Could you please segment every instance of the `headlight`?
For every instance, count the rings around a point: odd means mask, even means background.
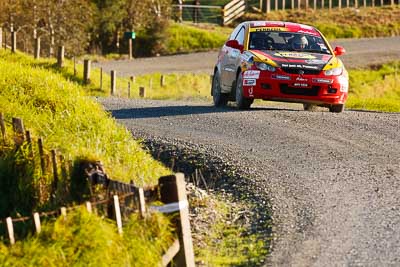
[[[343,68],[341,67],[337,67],[339,68],[334,68],[324,71],[325,75],[328,76],[337,76],[342,74],[343,70]]]
[[[270,65],[263,62],[255,62],[256,67],[261,70],[266,70],[271,72],[275,72],[276,70],[276,68]]]

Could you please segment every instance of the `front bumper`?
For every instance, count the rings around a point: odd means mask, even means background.
[[[246,71],[243,74],[243,96],[247,98],[282,101],[291,102],[309,103],[321,105],[344,104],[348,96],[348,78],[345,72],[339,76],[325,76],[322,71],[318,74],[293,74],[287,73],[278,68],[277,71],[273,72],[256,70]]]

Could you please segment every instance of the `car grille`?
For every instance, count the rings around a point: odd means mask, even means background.
[[[318,96],[318,95],[320,88],[319,86],[314,86],[311,88],[292,87],[290,87],[286,84],[281,84],[280,87],[280,92],[283,94],[295,95],[312,96]]]
[[[304,69],[288,68],[282,68],[283,71],[290,74],[299,74],[299,71],[301,71],[304,73],[302,74],[311,75],[317,75],[322,71],[320,70],[312,70]]]

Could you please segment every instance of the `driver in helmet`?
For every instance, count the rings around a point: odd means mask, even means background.
[[[306,37],[303,35],[296,35],[293,39],[291,43],[292,47],[292,49],[297,50],[305,50],[308,45],[308,41]]]

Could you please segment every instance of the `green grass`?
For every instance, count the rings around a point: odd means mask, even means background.
[[[8,140],[6,144],[0,143],[0,218],[10,213],[28,214],[34,209],[48,208],[48,191],[47,198],[35,193],[42,184],[51,184],[52,178],[50,167],[46,175],[41,174],[38,153],[33,159],[29,154],[26,145],[16,152],[12,144],[12,134],[11,117],[17,117],[22,118],[26,129],[30,131],[34,140],[41,136],[44,140],[45,152],[49,153],[50,149],[55,149],[67,159],[73,161],[76,170],[82,162],[91,161],[102,161],[108,176],[116,180],[127,181],[133,180],[137,185],[156,184],[159,177],[171,173],[161,163],[154,161],[148,153],[142,150],[141,146],[124,127],[118,125],[86,91],[93,94],[98,91],[95,85],[81,86],[79,77],[74,78],[72,68],[55,69],[51,61],[47,60],[34,61],[31,57],[20,54],[13,55],[9,52],[2,50],[0,54],[0,110],[5,116]],[[78,181],[83,179],[83,173],[73,172],[71,181]]]
[[[374,69],[368,70],[349,70],[350,84],[350,89],[348,101],[346,103],[347,108],[371,110],[391,112],[400,112],[400,89],[398,85],[400,84],[400,62],[398,61],[378,66]]]
[[[91,85],[84,87],[80,84],[68,81],[65,77],[75,80],[80,81],[80,77],[74,78],[72,68],[63,68],[60,73],[50,68],[54,67],[49,60],[35,61],[30,57],[20,54],[12,55],[8,52],[0,51],[0,110],[6,115],[6,121],[10,122],[12,117],[20,117],[24,120],[25,126],[31,130],[33,136],[44,138],[47,149],[57,148],[67,157],[72,159],[79,158],[97,159],[103,162],[109,175],[115,179],[126,181],[133,179],[140,183],[142,177],[146,183],[154,183],[159,176],[169,172],[142,150],[140,144],[134,141],[130,133],[123,127],[118,125],[103,109],[96,101],[88,96],[87,92],[93,94],[100,93],[95,78]],[[109,77],[105,77],[105,83],[109,82]]]
[[[42,232],[38,235],[32,235],[22,242],[18,240],[14,246],[7,246],[0,242],[0,265],[6,267],[46,266],[158,266],[161,261],[161,256],[172,242],[173,238],[169,222],[165,217],[155,214],[144,220],[139,220],[135,214],[125,226],[123,237],[117,233],[115,222],[90,214],[82,208],[67,214],[66,220],[61,216],[55,221],[49,221],[42,226]]]
[[[210,100],[211,98],[210,94],[211,86],[210,75],[202,73],[196,74],[164,74],[164,86],[161,86],[161,73],[156,73],[154,74],[143,75],[135,77],[135,82],[131,84],[131,98],[139,98],[139,87],[145,87],[146,98],[150,99],[167,100]],[[123,79],[122,77],[118,91],[118,95],[124,97],[128,97],[128,79]]]
[[[228,38],[232,30],[231,28],[208,24],[204,24],[194,25],[187,23],[180,24],[176,23],[171,23],[171,26],[167,29],[167,33],[166,48],[168,54],[182,53],[187,52],[203,51],[207,51],[211,49],[219,49],[224,43]]]
[[[53,61],[48,59],[36,60],[21,53],[13,54],[8,51],[0,50],[0,110],[5,116],[7,137],[6,142],[0,141],[0,218],[26,216],[30,216],[33,211],[53,210],[62,205],[77,205],[72,191],[53,202],[50,197],[50,186],[52,182],[52,172],[48,170],[47,174],[41,173],[37,149],[35,145],[33,158],[29,151],[29,147],[26,143],[18,149],[14,148],[11,121],[11,117],[18,117],[23,119],[25,127],[30,130],[34,140],[43,136],[46,153],[51,149],[55,149],[73,162],[75,171],[70,173],[71,177],[60,175],[61,179],[57,193],[63,190],[76,180],[85,183],[82,172],[76,172],[82,162],[100,160],[110,178],[123,181],[133,180],[137,185],[156,184],[158,178],[172,172],[151,157],[124,127],[117,124],[90,95],[105,93],[98,90],[95,77],[90,85],[83,85],[81,75],[74,77],[72,63],[67,61],[66,67],[61,69],[56,68]],[[131,266],[158,265],[162,253],[171,244],[172,234],[168,218],[154,214],[145,220],[140,219],[135,214],[125,222],[123,238],[117,234],[115,223],[81,210],[68,213],[66,222],[61,218],[45,222],[41,235],[29,235],[33,228],[31,222],[14,224],[18,242],[13,246],[7,246],[7,239],[0,239],[0,261],[2,266]],[[6,233],[4,224],[0,224],[0,232],[3,237]],[[80,65],[78,73],[82,73]]]
[[[305,10],[298,10],[272,11],[266,17],[262,14],[255,14],[247,13],[241,20],[280,20],[308,24],[316,27],[329,39],[345,38],[378,37],[400,35],[400,6],[386,6],[384,7],[371,7],[355,9],[354,8],[334,9],[330,10],[326,9],[322,10],[321,9],[315,10],[311,9]]]
[[[239,211],[243,211],[251,208],[243,203],[234,205],[229,204],[224,200],[220,200],[217,198],[206,197],[202,199],[193,199],[191,205],[196,205],[198,210],[205,206],[214,211],[210,214],[201,214],[198,216],[206,216],[206,219],[211,226],[206,234],[200,238],[200,246],[195,247],[196,261],[199,266],[258,266],[264,261],[268,253],[267,246],[268,241],[264,239],[256,233],[249,233],[249,225],[244,225],[237,215]]]
[[[241,21],[252,20],[279,20],[297,22],[312,25],[318,28],[328,39],[349,38],[374,37],[395,36],[400,35],[400,6],[386,7],[374,7],[360,8],[356,10],[352,8],[334,9],[330,10],[326,9],[322,10],[320,9],[273,11],[266,16],[263,14],[247,13],[241,19]],[[223,27],[211,24],[207,24],[175,23],[171,22],[167,30],[165,45],[165,54],[183,53],[199,51],[204,51],[212,49],[219,49],[228,38],[232,31],[231,27]]]

